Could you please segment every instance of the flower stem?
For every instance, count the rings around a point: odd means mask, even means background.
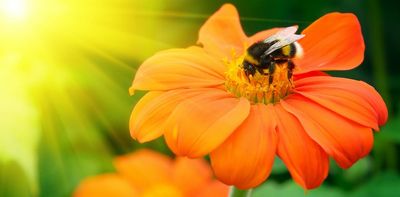
[[[229,192],[229,197],[251,197],[252,195],[252,189],[246,190],[241,190],[233,186],[231,186]]]

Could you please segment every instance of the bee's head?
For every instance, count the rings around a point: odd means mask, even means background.
[[[252,64],[247,61],[244,61],[242,65],[246,75],[248,76],[250,75],[254,75],[256,71],[256,69]]]

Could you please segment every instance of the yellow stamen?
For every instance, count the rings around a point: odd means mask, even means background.
[[[272,74],[273,79],[270,85],[269,80],[269,73],[267,69],[264,74],[257,72],[253,75],[247,76],[242,66],[242,63],[246,55],[246,54],[238,57],[231,60],[226,60],[224,61],[228,68],[228,70],[226,73],[226,81],[225,83],[226,89],[237,97],[243,97],[247,98],[250,102],[254,103],[262,103],[266,104],[271,103],[275,103],[277,102],[291,93],[294,86],[293,81],[293,77],[288,78],[288,70],[287,63],[281,64],[277,64],[275,70]]]

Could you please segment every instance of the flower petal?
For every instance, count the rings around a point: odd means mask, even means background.
[[[201,43],[206,51],[217,56],[222,59],[223,58],[231,57],[234,50],[239,55],[243,52],[244,44],[245,39],[246,41],[246,36],[243,31],[240,22],[238,13],[236,9],[233,5],[229,4],[224,4],[221,8],[210,17],[201,28],[199,32],[199,38],[198,43]]]
[[[176,186],[171,184],[167,182],[163,183],[158,184],[146,189],[140,196],[143,197],[185,197],[185,196]]]
[[[166,123],[165,132],[164,136],[168,145],[177,155],[184,156],[188,156],[194,158],[206,155],[222,143],[243,121],[247,117],[250,107],[249,101],[244,98],[233,98],[230,94],[225,91],[217,89],[202,94],[186,100],[177,106],[170,116]]]
[[[376,90],[371,86],[363,82],[345,78],[331,77],[317,76],[302,79],[295,82],[296,90],[311,99],[337,112],[343,116],[361,124],[378,130],[376,124],[381,125],[386,123],[388,116],[388,110],[382,98]]]
[[[304,78],[316,76],[331,76],[326,73],[321,71],[311,71],[311,72],[296,74],[293,75],[293,80],[296,81],[301,79]]]
[[[76,190],[73,196],[76,197],[86,197],[90,196],[103,197],[116,196],[123,197],[127,197],[138,196],[137,190],[131,185],[129,181],[117,175],[113,174],[104,174],[96,176],[87,178],[83,181],[80,184]]]
[[[191,196],[198,197],[219,197],[228,196],[229,192],[229,187],[226,185],[216,180],[215,180],[211,182],[199,191],[198,192],[198,193],[193,195]]]
[[[304,50],[304,57],[295,60],[295,63],[298,69],[295,70],[296,73],[303,73],[315,70],[347,70],[357,67],[363,60],[365,47],[360,25],[356,15],[349,13],[330,13],[320,18],[305,29],[302,33],[306,36],[299,41]]]
[[[165,92],[160,92],[152,91],[146,94],[136,105],[131,115],[130,122],[130,132],[132,137],[142,143],[153,140],[161,136],[164,132],[164,125],[167,119],[172,112],[178,104],[182,101],[195,95],[200,94],[208,90],[208,89],[197,88],[195,89],[181,89],[173,90]]]
[[[373,137],[371,129],[369,128],[353,122],[318,104],[300,95],[295,95],[295,93],[280,103],[288,111],[296,116],[303,126],[310,137],[314,140],[331,156],[336,160],[340,167],[344,168],[348,168],[355,162],[369,153],[372,147],[373,141]]]
[[[185,49],[172,49],[160,52],[145,61],[137,70],[135,78],[129,92],[136,90],[168,90],[180,88],[187,88],[210,87],[220,85],[224,83],[224,77],[225,67],[222,62],[207,54],[202,48],[196,47],[192,47]]]
[[[307,135],[299,121],[291,114],[283,109],[279,103],[274,106],[278,127],[278,131],[277,131],[279,140],[278,147],[278,155],[286,165],[294,180],[305,189],[312,189],[319,186],[327,176],[328,172],[329,164],[328,156],[322,148]]]
[[[161,183],[170,181],[170,173],[172,169],[172,160],[166,156],[150,150],[143,149],[135,152],[135,153],[118,157],[115,159],[114,164],[117,170],[121,176],[127,178],[131,183],[133,185],[137,186],[137,188],[142,190],[151,186]]]
[[[144,109],[148,108],[148,105],[152,103],[156,97],[157,98],[164,93],[160,91],[151,91],[146,94],[138,101],[133,110],[131,114],[129,123],[130,133],[132,137],[132,138],[136,139],[140,142],[145,142],[146,140],[142,136],[147,134],[148,133],[158,131],[158,128],[147,128],[150,127],[156,127],[160,124],[160,120],[159,119],[152,121],[147,121],[153,119],[152,114],[151,115],[147,115],[147,113],[152,112]],[[155,124],[150,124],[147,126],[145,122],[155,122]],[[143,116],[143,114],[145,114],[148,116]],[[144,127],[144,129],[142,128],[140,127]],[[153,134],[156,135],[158,134]]]
[[[183,192],[184,192],[185,196],[192,196],[196,194],[200,191],[205,188],[212,179],[212,171],[206,161],[202,159],[191,159],[182,157],[178,157],[175,162],[173,168],[172,175],[173,179],[173,183]]]
[[[255,187],[264,181],[270,174],[276,151],[277,141],[277,135],[275,130],[276,124],[271,111],[272,105],[266,106],[261,104],[252,106],[249,116],[247,118],[224,143],[212,152],[211,153],[211,160],[214,171],[219,180],[229,185],[234,185],[239,188],[244,189]]]

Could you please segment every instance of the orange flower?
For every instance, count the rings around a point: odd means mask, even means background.
[[[354,80],[329,76],[321,71],[326,70],[348,70],[356,67],[363,61],[364,43],[359,22],[354,14],[344,13],[330,13],[317,20],[302,32],[305,36],[299,42],[305,52],[302,58],[293,59],[295,65],[294,76],[287,75],[288,67],[278,65],[273,75],[275,79],[270,83],[264,74],[257,74],[252,78],[247,78],[244,74],[242,63],[247,47],[276,33],[279,29],[266,30],[249,37],[245,35],[240,25],[238,14],[234,6],[227,4],[208,19],[199,31],[199,42],[203,47],[194,46],[184,49],[173,49],[159,52],[142,64],[138,70],[130,91],[145,90],[149,91],[139,102],[133,110],[130,121],[131,136],[141,142],[149,141],[164,135],[168,146],[178,155],[194,158],[201,157],[210,153],[212,166],[217,178],[227,184],[236,186],[243,189],[254,187],[266,180],[270,173],[276,153],[282,159],[295,181],[306,189],[311,189],[319,186],[328,174],[328,158],[332,157],[341,168],[348,168],[355,162],[369,153],[373,144],[373,130],[377,131],[387,120],[387,109],[383,100],[374,88],[363,82]]]
[[[148,197],[154,197],[163,196],[167,197],[202,196],[227,196],[228,192],[228,186],[212,179],[212,171],[204,160],[198,159],[177,158],[173,160],[168,157],[153,151],[147,150],[141,150],[129,155],[119,157],[115,159],[114,163],[118,173],[114,174],[106,174],[90,177],[81,182],[74,194],[75,197],[89,197],[93,196],[100,197],[108,197],[112,196],[125,197],[133,197],[137,196]]]

